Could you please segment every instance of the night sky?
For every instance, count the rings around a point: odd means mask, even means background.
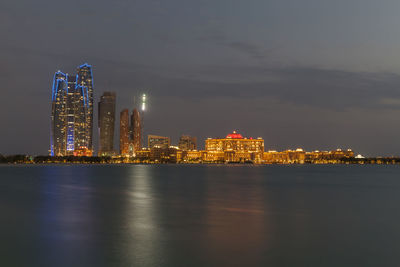
[[[280,150],[301,147],[307,150],[349,148],[366,156],[400,156],[400,1],[396,0],[200,0],[164,1],[142,0],[78,0],[63,1],[53,0],[1,0],[0,5],[0,121],[1,125],[0,154],[47,154],[49,147],[51,83],[56,70],[75,74],[76,67],[86,62],[93,66],[95,101],[95,111],[102,91],[113,91],[117,92],[117,118],[116,129],[119,129],[119,111],[124,108],[133,109],[133,97],[144,90],[149,96],[148,110],[145,116],[145,134],[168,135],[175,144],[182,133],[197,136],[201,148],[206,137],[221,137],[235,129],[247,137],[264,137],[266,149]],[[117,151],[119,135],[118,130],[114,136]],[[97,141],[97,118],[94,134]]]

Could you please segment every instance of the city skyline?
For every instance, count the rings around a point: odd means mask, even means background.
[[[115,5],[89,0],[78,5],[65,6],[59,2],[42,1],[38,4],[23,0],[17,3],[7,0],[0,4],[1,20],[0,32],[6,37],[0,45],[2,97],[0,101],[0,122],[2,126],[1,154],[47,154],[49,138],[49,121],[44,119],[51,111],[49,91],[55,71],[59,69],[66,73],[74,73],[77,63],[88,62],[95,67],[94,98],[97,102],[102,92],[113,91],[117,93],[117,114],[123,108],[132,106],[133,96],[144,88],[148,89],[149,101],[145,130],[170,137],[175,144],[182,134],[194,135],[201,141],[210,136],[220,136],[234,129],[265,138],[265,147],[277,150],[300,147],[310,150],[325,148],[350,147],[366,156],[388,156],[400,154],[400,144],[397,140],[400,133],[400,60],[398,51],[400,36],[397,26],[400,22],[396,12],[400,7],[400,3],[389,1],[337,1],[325,2],[310,0],[300,2],[286,1],[219,1],[207,2],[171,0],[167,4],[150,1],[122,2]],[[34,139],[27,138],[26,126]],[[60,15],[54,12],[55,7],[63,10]]]
[[[93,74],[91,65],[85,63],[78,67],[76,77],[67,73],[64,73],[59,70],[54,74],[53,84],[51,91],[52,107],[50,129],[50,149],[49,151],[51,156],[66,156],[70,155],[81,156],[89,156],[93,155],[106,156],[122,155],[125,156],[135,156],[137,152],[146,147],[143,144],[143,138],[146,134],[142,132],[144,114],[140,115],[138,108],[143,112],[147,109],[147,97],[145,93],[138,97],[140,101],[136,102],[136,96],[133,97],[134,107],[130,116],[129,109],[124,109],[120,111],[119,126],[119,154],[118,149],[114,149],[115,140],[114,135],[116,119],[116,93],[107,91],[103,92],[98,103],[98,110],[97,114],[98,122],[98,145],[94,147],[92,140],[97,138],[93,134],[93,119],[95,114],[93,111],[94,100],[93,83]],[[147,134],[147,148],[151,149],[155,147],[168,148],[173,144],[170,137],[158,136],[151,134]],[[188,135],[182,134],[175,146],[184,151],[197,150],[197,137]],[[208,137],[205,141],[205,150],[208,150],[208,141],[212,138]],[[168,145],[164,147],[164,141],[159,140],[168,140]],[[285,149],[289,152],[294,147]],[[272,148],[266,151],[277,151]],[[237,132],[233,131],[232,137]]]

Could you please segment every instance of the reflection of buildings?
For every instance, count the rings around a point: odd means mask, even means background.
[[[187,151],[196,150],[197,148],[197,138],[195,137],[190,136],[186,135],[182,135],[180,138],[178,146],[182,151]]]
[[[114,136],[115,114],[115,106],[116,94],[113,92],[104,92],[98,104],[98,116],[99,138],[99,153],[98,151],[99,156],[112,156],[114,153],[113,142],[114,144]]]
[[[161,148],[165,149],[169,148],[170,144],[170,138],[168,137],[152,135],[148,135],[148,145],[149,149],[155,148]]]
[[[56,72],[53,83],[52,94],[51,138],[50,153],[53,156],[79,155],[91,156],[93,151],[92,142],[93,98],[93,90],[91,66],[87,64],[79,66],[76,77],[65,74],[60,71]]]

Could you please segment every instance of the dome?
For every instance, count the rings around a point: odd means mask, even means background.
[[[243,136],[235,131],[233,131],[233,133],[227,135],[226,138],[239,139],[243,139]]]

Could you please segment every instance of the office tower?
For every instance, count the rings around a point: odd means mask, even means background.
[[[141,124],[140,115],[137,109],[134,109],[132,114],[131,117],[131,142],[133,147],[133,151],[135,152],[140,150],[141,148]]]
[[[148,135],[148,146],[150,149],[155,148],[165,148],[163,149],[169,148],[170,144],[170,139],[171,138],[167,137],[152,135]]]
[[[181,150],[186,151],[196,150],[197,148],[197,138],[195,137],[190,136],[186,135],[182,135],[180,138],[179,143],[178,145]]]
[[[67,120],[66,116],[67,108],[67,85],[68,75],[59,71],[54,74],[52,93],[52,107],[51,122],[50,145],[50,152],[51,156],[62,156],[66,155],[66,142]]]
[[[93,151],[93,83],[92,66],[85,63],[77,68],[76,85],[76,89],[81,91],[82,94],[87,94],[82,98],[87,102],[83,103],[87,106],[86,125],[86,133],[87,147],[89,151]]]
[[[75,89],[76,85],[75,78],[72,76],[68,76],[67,107],[67,146],[66,151],[67,149],[67,155],[73,155],[75,148],[75,108],[76,110],[75,101]]]
[[[72,153],[76,156],[92,156],[93,151],[90,147],[89,129],[89,103],[88,92],[87,87],[76,85],[75,88],[71,89],[73,93],[73,99],[70,101],[74,104],[72,108],[74,112],[74,153]]]
[[[113,92],[104,92],[98,104],[98,116],[99,138],[99,149],[98,156],[110,156],[114,154],[113,144],[114,138],[115,113],[115,108],[116,94]]]
[[[51,133],[51,155],[56,156],[74,155],[79,156],[92,156],[93,148],[92,142],[93,114],[93,87],[91,66],[87,64],[79,66],[76,77],[65,74],[60,71],[56,72],[54,79],[52,91],[52,110]]]
[[[125,109],[120,112],[120,140],[119,144],[120,150],[120,154],[125,156],[130,154],[129,153],[130,134],[129,119],[129,109]]]

